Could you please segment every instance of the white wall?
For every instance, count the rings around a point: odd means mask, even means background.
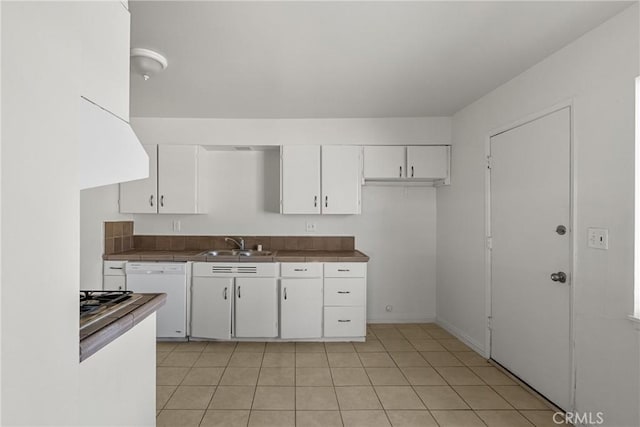
[[[202,184],[207,198],[205,202],[205,215],[134,215],[135,234],[240,235],[313,235],[305,231],[305,222],[310,221],[316,222],[318,231],[314,235],[355,235],[357,248],[371,256],[368,273],[368,315],[370,321],[425,321],[435,319],[435,189],[430,187],[364,186],[362,194],[362,214],[345,216],[299,215],[281,215],[277,213],[279,197],[279,151],[240,152],[225,151],[204,152]],[[172,231],[172,220],[181,220],[182,229],[178,234]],[[384,312],[387,304],[394,305],[391,313]]]
[[[2,425],[72,425],[76,423],[79,388],[78,375],[78,308],[79,198],[77,168],[77,115],[79,92],[80,43],[74,25],[73,3],[2,2],[2,103],[1,213],[2,297],[0,301],[2,346]]]
[[[575,347],[577,376],[576,409],[580,411],[605,411],[605,424],[621,426],[640,425],[638,413],[639,391],[639,369],[638,336],[626,316],[633,311],[634,79],[639,73],[639,51],[638,6],[634,5],[519,76],[457,113],[453,119],[452,186],[438,189],[437,298],[438,319],[480,348],[485,347],[484,210],[485,139],[490,131],[569,98],[573,100],[576,179],[577,248],[577,269],[574,273],[575,301]],[[609,251],[587,249],[587,227],[602,227],[610,230]]]
[[[80,194],[80,285],[80,289],[102,289],[102,256],[104,252],[104,221],[116,221],[131,220],[131,215],[119,214],[118,209],[118,200],[119,188],[117,184],[82,190]]]

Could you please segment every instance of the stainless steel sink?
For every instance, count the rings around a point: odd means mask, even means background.
[[[246,257],[263,256],[271,256],[273,252],[269,251],[245,250],[229,250],[226,249],[222,250],[216,250],[206,251],[198,255],[215,257],[218,256],[242,256]]]
[[[205,251],[199,255],[210,256],[236,256],[237,254],[235,250],[213,250],[209,251]]]
[[[241,256],[271,256],[273,252],[269,251],[248,250],[235,250],[236,253]]]

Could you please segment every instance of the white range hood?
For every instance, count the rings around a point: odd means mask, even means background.
[[[82,97],[80,97],[80,124],[79,177],[80,189],[84,189],[145,178],[149,177],[149,158],[129,123]]]

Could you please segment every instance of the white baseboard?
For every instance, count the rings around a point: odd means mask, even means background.
[[[488,358],[488,352],[485,348],[485,345],[479,343],[474,340],[468,335],[456,327],[441,318],[436,318],[436,323],[441,327],[478,353]]]
[[[411,318],[409,317],[405,318],[401,317],[380,319],[370,318],[367,319],[367,323],[375,324],[382,323],[395,323],[399,324],[406,323],[435,323],[437,317],[434,316],[430,317]]]

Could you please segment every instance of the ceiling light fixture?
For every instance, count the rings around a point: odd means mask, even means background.
[[[167,68],[168,62],[164,56],[157,52],[149,49],[141,48],[132,48],[130,52],[132,69],[142,75],[145,81],[149,79],[153,75],[157,74]]]

